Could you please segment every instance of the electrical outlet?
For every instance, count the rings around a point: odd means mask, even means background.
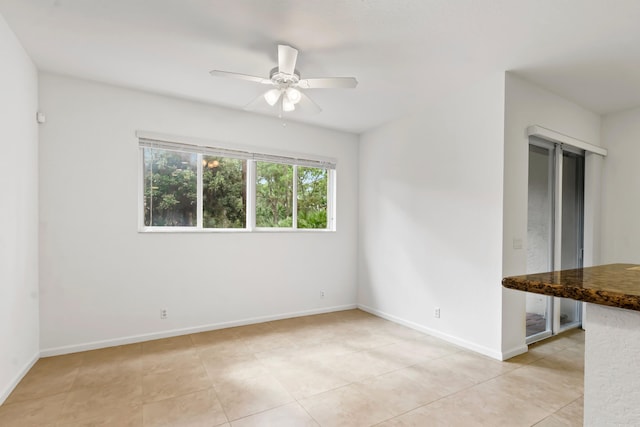
[[[438,307],[436,307],[434,311],[434,317],[436,318],[440,318],[440,308]]]
[[[165,318],[166,320],[168,316],[167,309],[161,309],[160,312],[160,319],[164,320]]]
[[[325,296],[325,292],[326,291],[322,290],[320,292],[320,298],[324,298]]]

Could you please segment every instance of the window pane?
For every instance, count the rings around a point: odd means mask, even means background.
[[[144,148],[143,152],[144,164],[144,198],[145,226],[197,226],[197,181],[196,154],[149,148]]]
[[[246,160],[209,156],[203,156],[203,227],[208,228],[246,228]]]
[[[297,224],[298,228],[327,228],[327,169],[299,166],[297,170],[298,174],[297,195],[298,199],[297,204]]]
[[[288,165],[264,162],[257,161],[256,166],[257,173],[256,180],[256,227],[292,227],[293,219],[292,213],[293,195],[293,166]]]

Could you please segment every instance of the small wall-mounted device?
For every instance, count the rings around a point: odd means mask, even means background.
[[[41,112],[37,112],[36,115],[36,117],[37,123],[42,124],[43,124],[46,122],[46,118],[45,114]]]

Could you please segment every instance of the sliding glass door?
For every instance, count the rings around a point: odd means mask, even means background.
[[[531,136],[529,150],[528,212],[527,247],[527,273],[535,273],[560,269],[578,268],[582,266],[584,199],[584,153],[566,149],[556,144]],[[527,293],[526,300],[527,343],[531,343],[573,327],[580,326],[581,318],[581,305],[572,300]]]
[[[561,195],[561,232],[560,259],[560,269],[564,270],[583,267],[583,241],[584,199],[584,154],[567,151],[565,148],[562,152]],[[574,327],[580,326],[582,304],[574,300],[562,298],[556,298],[559,306],[555,314],[557,322],[555,330],[562,331]]]
[[[553,270],[554,258],[554,210],[555,160],[553,147],[546,144],[535,145],[530,143],[529,150],[528,212],[527,247],[527,274]],[[553,305],[551,297],[532,293],[526,293],[526,329],[527,343],[537,341],[552,335]]]

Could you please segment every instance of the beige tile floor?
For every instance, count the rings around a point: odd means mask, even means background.
[[[371,426],[532,426],[553,427],[582,426],[584,332],[575,331],[533,346],[528,353],[506,362],[500,362],[465,350],[429,336],[357,310],[345,311],[214,331],[49,358],[40,359],[0,408],[0,426],[118,426]]]

